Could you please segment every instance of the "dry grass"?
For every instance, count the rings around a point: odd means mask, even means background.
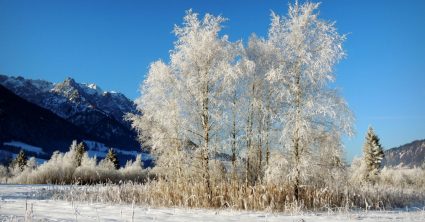
[[[118,170],[97,164],[95,159],[89,158],[84,158],[81,166],[75,166],[72,161],[72,155],[58,155],[46,163],[36,168],[27,167],[24,171],[12,176],[8,181],[17,183],[94,184],[85,186],[75,185],[60,188],[55,191],[55,198],[73,201],[86,201],[93,202],[139,204],[160,207],[216,208],[226,208],[246,210],[260,210],[285,212],[314,211],[346,211],[351,209],[376,210],[383,210],[408,207],[425,207],[425,169],[420,168],[408,169],[390,169],[384,168],[381,173],[367,182],[363,180],[357,180],[356,171],[337,168],[333,169],[320,168],[310,169],[301,182],[298,200],[294,194],[294,188],[291,182],[290,171],[284,168],[271,171],[262,179],[246,182],[243,173],[236,173],[234,178],[224,166],[211,164],[210,177],[211,190],[208,190],[204,179],[195,165],[187,167],[182,171],[172,167],[166,168],[143,169],[140,163],[140,159],[130,163]]]
[[[344,211],[352,209],[375,210],[382,210],[398,208],[409,206],[425,206],[425,194],[424,189],[419,191],[411,188],[407,189],[401,189],[390,186],[369,185],[357,186],[347,186],[337,190],[307,186],[301,187],[299,200],[294,199],[293,190],[290,186],[273,184],[249,186],[227,183],[219,183],[212,187],[212,197],[208,196],[205,187],[202,183],[189,183],[181,181],[170,182],[162,180],[152,181],[145,184],[127,183],[117,185],[111,184],[102,184],[90,186],[73,186],[66,190],[58,191],[54,197],[71,201],[87,201],[92,202],[137,204],[161,207],[215,208],[227,208],[247,210],[258,210],[292,212],[296,212],[308,210],[319,211]]]

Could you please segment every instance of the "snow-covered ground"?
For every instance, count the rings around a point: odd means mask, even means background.
[[[33,152],[38,154],[42,154],[44,153],[42,148],[34,146],[18,141],[11,141],[9,142],[5,142],[2,144],[7,145],[20,148],[26,151],[28,151]]]
[[[99,157],[103,158],[107,155],[109,148],[104,144],[99,142],[87,140],[84,140],[84,142],[87,146],[87,151],[90,157],[96,156]],[[152,159],[152,158],[153,157],[146,153],[141,153],[140,151],[136,150],[132,150],[128,148],[120,148],[114,147],[114,151],[119,154],[131,156],[135,157],[139,154],[143,155],[142,156],[142,160],[144,161]]]
[[[110,147],[109,147],[102,143],[94,141],[88,140],[84,140],[84,142],[87,146],[86,148],[89,156],[92,157],[104,158],[107,154]],[[143,153],[138,150],[136,150],[129,148],[121,148],[113,147],[115,152],[119,155],[126,155],[131,157],[136,158],[137,155],[141,155],[143,161],[152,161],[152,156],[147,153]],[[3,145],[6,145],[19,148],[28,151],[39,154],[45,154],[43,148],[30,145],[20,141],[11,141],[9,142],[4,142]],[[35,158],[38,165],[42,164],[47,160],[39,158]],[[13,153],[9,151],[4,151],[11,155],[14,159],[18,153]]]
[[[314,213],[310,212],[294,215],[278,213],[264,212],[254,212],[227,210],[212,210],[190,209],[168,208],[152,208],[144,206],[136,206],[120,204],[113,205],[109,204],[73,202],[61,201],[51,199],[51,190],[62,188],[44,185],[0,185],[0,221],[286,221],[290,222],[313,221],[425,221],[425,212],[424,210],[380,211],[358,212],[330,213]]]

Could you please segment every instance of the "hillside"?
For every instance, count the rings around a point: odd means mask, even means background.
[[[395,167],[395,166],[412,168],[413,167],[419,167],[423,165],[425,160],[425,139],[421,140],[417,140],[412,142],[395,148],[389,149],[385,151],[385,157],[383,162],[384,166],[388,166]]]
[[[127,147],[141,147],[136,139],[136,135],[135,131],[131,129],[129,122],[125,121],[124,116],[127,113],[136,113],[135,104],[121,93],[103,91],[100,87],[95,84],[88,84],[78,83],[73,79],[68,77],[63,82],[57,83],[52,83],[47,81],[26,79],[22,77],[16,77],[0,75],[0,85],[2,85],[17,95],[28,101],[46,109],[52,112],[78,127],[85,133],[96,137],[99,141],[112,146]]]
[[[19,141],[39,147],[43,147],[43,153],[49,154],[58,149],[68,147],[75,138],[77,140],[90,139],[94,140],[97,139],[89,135],[85,134],[83,130],[58,116],[49,110],[45,109],[27,101],[16,95],[4,87],[0,85],[0,147],[4,142],[13,141]]]
[[[133,102],[120,93],[114,92],[106,92],[94,84],[81,84],[70,78],[60,83],[55,84],[42,80],[32,80],[19,77],[0,76],[0,162],[6,163],[21,149],[26,150],[28,156],[36,156],[41,162],[50,158],[55,149],[62,152],[67,151],[73,139],[85,143],[90,155],[103,158],[106,154],[109,147],[114,147],[117,153],[121,164],[125,164],[127,160],[132,159],[140,152],[140,145],[136,138],[136,134],[124,117],[125,113],[138,113]],[[149,155],[143,153],[143,159],[146,165],[151,165],[151,160]]]

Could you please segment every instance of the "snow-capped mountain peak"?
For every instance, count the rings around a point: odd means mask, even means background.
[[[94,94],[103,95],[105,92],[100,87],[93,83],[89,83],[91,84],[81,84],[87,87],[86,93],[93,95]]]
[[[123,115],[128,112],[136,112],[134,103],[122,94],[112,91],[111,92],[103,91],[101,87],[93,83],[77,83],[72,77],[67,77],[63,82],[57,83],[53,83],[42,80],[32,80],[21,77],[12,77],[0,75],[0,84],[27,100],[50,110],[62,117],[67,119],[73,116],[77,113],[93,109],[99,110],[112,117],[119,122],[123,122]]]

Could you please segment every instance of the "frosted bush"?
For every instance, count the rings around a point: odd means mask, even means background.
[[[120,168],[119,171],[120,172],[123,179],[128,180],[135,181],[133,182],[140,181],[138,182],[145,180],[147,175],[145,174],[147,174],[146,170],[143,169],[143,163],[141,157],[141,156],[139,153],[134,161],[128,161],[125,167],[124,168]]]
[[[49,160],[37,167],[35,158],[30,158],[22,171],[17,167],[11,168],[12,176],[9,181],[15,183],[40,184],[50,183],[57,184],[74,184],[72,183],[88,184],[110,182],[117,183],[121,181],[129,180],[141,182],[145,180],[148,172],[142,168],[142,162],[141,157],[139,154],[135,161],[129,161],[127,165],[123,168],[116,170],[112,162],[103,160],[98,165],[96,157],[90,158],[86,151],[81,157],[81,159],[77,158],[76,148],[77,144],[75,141],[71,146],[69,151],[65,153],[55,152]]]
[[[410,169],[406,168],[388,168],[384,167],[379,175],[378,180],[379,178],[379,184],[382,184],[396,187],[401,189],[408,188],[425,188],[425,170],[421,168],[414,168]]]
[[[81,165],[75,169],[74,173],[72,177],[77,181],[81,182],[82,183],[92,183],[100,180],[99,176],[100,176],[97,171],[97,161],[96,157],[90,158],[87,153],[84,153],[81,159]]]
[[[364,164],[363,163],[362,159],[360,158],[355,157],[352,162],[351,166],[349,170],[350,172],[350,182],[357,185],[363,183],[365,180],[365,176],[367,172],[366,165]]]
[[[281,184],[287,181],[288,181],[289,164],[287,160],[284,155],[280,152],[273,152],[270,157],[270,163],[265,172],[265,180],[267,183],[276,184]]]

